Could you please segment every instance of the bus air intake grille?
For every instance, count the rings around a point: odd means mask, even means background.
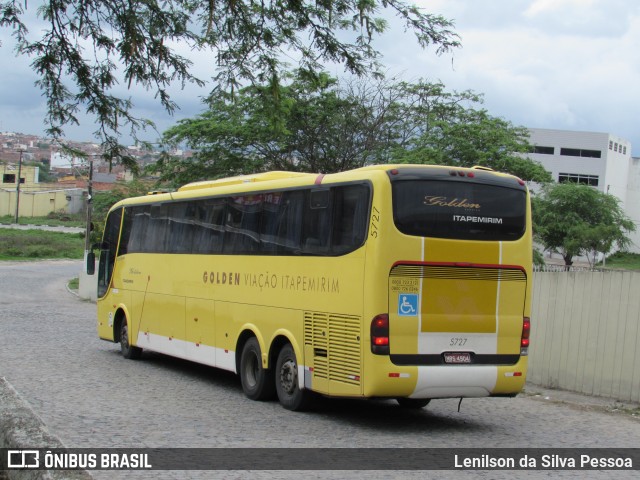
[[[304,323],[305,345],[312,347],[314,354],[313,362],[314,376],[352,385],[361,385],[361,317],[319,312],[304,312]]]
[[[431,279],[468,280],[511,281],[526,281],[526,272],[517,268],[510,268],[487,266],[472,266],[410,265],[400,264],[392,268],[389,276],[398,276]]]

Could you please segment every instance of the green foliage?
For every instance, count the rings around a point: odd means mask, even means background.
[[[61,136],[65,125],[79,123],[78,116],[82,110],[96,118],[96,137],[101,139],[106,158],[120,161],[135,170],[135,165],[117,142],[122,128],[128,126],[133,137],[140,131],[153,126],[150,121],[134,116],[132,100],[114,95],[113,90],[122,79],[129,88],[135,84],[153,92],[167,112],[172,113],[177,107],[167,91],[172,83],[204,85],[204,81],[192,74],[192,62],[178,53],[171,45],[183,45],[194,50],[208,52],[217,68],[213,87],[234,92],[242,84],[272,82],[275,97],[284,57],[295,58],[302,70],[316,73],[327,61],[343,64],[348,71],[357,75],[380,74],[378,55],[371,42],[386,30],[386,22],[376,15],[381,8],[392,10],[415,35],[421,47],[435,46],[437,55],[459,46],[458,37],[451,29],[452,23],[440,16],[428,14],[400,0],[308,0],[263,2],[255,0],[224,0],[201,2],[178,0],[149,0],[142,2],[107,2],[100,0],[72,0],[61,2],[44,2],[37,13],[45,25],[32,41],[25,23],[27,2],[10,0],[0,3],[0,27],[12,28],[18,44],[18,52],[33,58],[32,66],[39,78],[37,82],[47,100],[48,133],[57,138]]]
[[[573,257],[580,255],[589,255],[590,262],[593,262],[598,251],[607,255],[614,247],[623,250],[629,245],[630,241],[626,234],[635,230],[635,225],[624,213],[617,198],[588,186],[573,183],[549,184],[544,187],[540,195],[534,197],[532,202],[533,210],[534,231],[537,238],[547,249],[561,254],[566,265],[571,265]]]
[[[58,179],[50,173],[50,166],[48,162],[42,161],[25,161],[24,165],[34,166],[39,168],[39,183],[55,183]]]
[[[468,167],[480,164],[516,175],[524,179],[542,182],[550,181],[550,176],[541,165],[522,156],[529,148],[527,131],[477,108],[482,98],[470,91],[449,93],[441,83],[378,81],[374,83],[362,81],[340,82],[326,74],[314,75],[300,69],[287,76],[288,83],[279,87],[279,96],[272,95],[272,83],[244,88],[232,95],[220,91],[209,97],[209,109],[198,117],[181,121],[165,133],[164,140],[169,145],[185,144],[196,151],[194,157],[186,159],[163,156],[153,169],[165,182],[180,185],[191,181],[270,170],[283,170],[332,173],[377,163],[418,163],[456,165]]]
[[[533,252],[533,264],[536,266],[541,267],[545,265],[546,263],[543,254],[536,249],[534,247]]]
[[[635,270],[640,270],[640,254],[637,254],[625,252],[617,252],[606,258],[605,266],[609,268],[615,268]]]
[[[392,127],[397,145],[391,160],[406,163],[427,163],[469,167],[480,165],[515,175],[523,179],[544,183],[551,181],[551,176],[539,163],[530,160],[523,155],[529,151],[528,132],[525,128],[514,126],[508,121],[489,115],[487,111],[478,107],[482,102],[482,96],[468,90],[463,92],[448,92],[442,83],[431,84],[421,81],[415,84],[401,83],[393,88],[402,93],[398,98],[398,116]]]
[[[39,230],[26,230],[8,229],[2,228],[0,232],[0,260],[29,259],[47,259],[60,258],[79,259],[84,257],[84,234],[72,234]]]
[[[62,211],[57,212],[53,212],[44,217],[19,217],[19,224],[38,225],[58,226],[73,227],[86,227],[86,218],[84,214],[68,214]],[[0,224],[13,224],[15,220],[15,216],[11,215],[0,217]]]

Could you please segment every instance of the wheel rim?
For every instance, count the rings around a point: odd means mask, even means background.
[[[297,367],[294,361],[289,359],[283,363],[280,370],[280,383],[283,391],[290,395],[294,393],[297,386]]]

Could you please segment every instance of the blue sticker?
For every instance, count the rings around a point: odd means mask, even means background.
[[[411,294],[401,293],[398,298],[398,316],[417,316],[418,314],[419,294]]]

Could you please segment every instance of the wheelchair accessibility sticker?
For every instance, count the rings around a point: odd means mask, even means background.
[[[418,314],[419,294],[411,294],[401,293],[398,298],[398,316],[417,316]]]

